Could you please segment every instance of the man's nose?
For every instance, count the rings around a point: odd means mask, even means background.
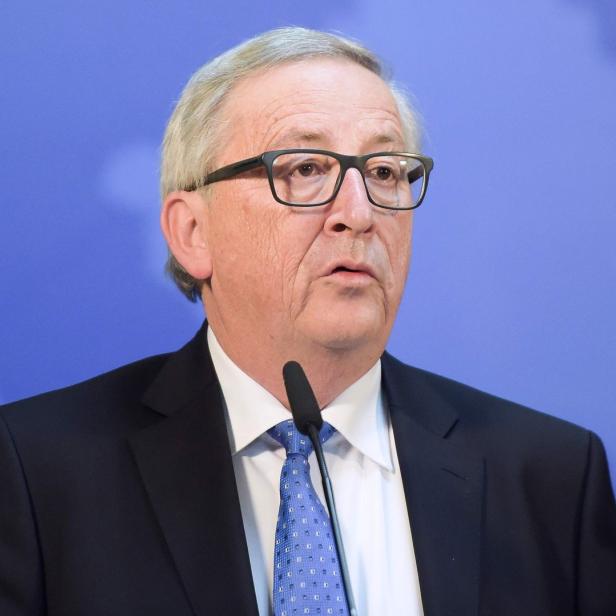
[[[335,234],[345,232],[353,235],[357,235],[372,232],[374,225],[374,207],[368,199],[366,189],[363,178],[359,170],[352,168],[347,170],[338,193],[331,206],[325,227],[326,232]]]

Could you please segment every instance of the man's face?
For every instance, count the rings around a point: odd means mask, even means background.
[[[400,302],[408,268],[411,241],[412,213],[407,211],[394,212],[375,207],[368,200],[359,171],[350,169],[334,202],[313,208],[294,208],[279,204],[272,197],[264,169],[213,184],[206,208],[206,240],[212,259],[211,290],[205,296],[208,315],[226,329],[226,335],[242,335],[248,330],[264,332],[269,342],[292,355],[315,345],[333,350],[352,350],[369,345],[380,354],[389,334]],[[222,110],[222,131],[227,140],[219,152],[215,166],[219,167],[270,150],[301,147],[326,149],[345,154],[361,154],[386,150],[405,150],[397,107],[386,84],[379,77],[356,64],[344,60],[316,59],[283,65],[245,79],[234,88]]]

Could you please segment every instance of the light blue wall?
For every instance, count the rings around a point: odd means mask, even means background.
[[[437,160],[429,197],[417,214],[413,265],[404,304],[390,347],[401,359],[592,428],[604,438],[613,465],[616,461],[616,291],[616,8],[612,0],[579,2],[574,0],[394,2],[312,0],[307,2],[92,1],[57,2],[3,2],[0,11],[0,188],[1,192],[0,400],[7,401],[74,382],[141,356],[179,347],[201,322],[200,309],[183,300],[161,273],[165,251],[157,227],[157,149],[165,121],[186,78],[204,61],[240,40],[273,26],[294,24],[339,31],[362,40],[388,60],[397,79],[413,92],[427,128],[426,149]]]

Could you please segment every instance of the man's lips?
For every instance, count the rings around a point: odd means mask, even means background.
[[[369,264],[361,262],[356,262],[348,260],[332,262],[324,269],[323,277],[334,277],[346,279],[353,279],[370,278],[377,279],[375,271]]]

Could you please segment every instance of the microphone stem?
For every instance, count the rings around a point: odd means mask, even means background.
[[[342,540],[332,486],[319,437],[319,432],[314,424],[308,424],[308,433],[313,445],[322,477],[322,482],[326,503],[329,513],[339,558],[342,580],[350,616],[357,616],[357,611],[352,591],[346,558]]]

